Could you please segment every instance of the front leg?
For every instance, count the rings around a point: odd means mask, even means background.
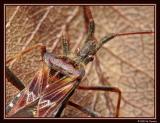
[[[94,37],[95,28],[95,24],[93,19],[91,11],[89,7],[90,6],[83,6],[84,17],[85,23],[85,31],[87,34],[87,40],[86,41],[90,40],[88,39],[93,39]]]
[[[8,64],[12,61],[19,58],[25,54],[35,49],[40,48],[41,50],[41,54],[42,58],[43,56],[46,52],[46,46],[42,45],[44,44],[39,43],[39,44],[34,45],[31,47],[26,49],[15,56],[11,58],[6,61],[6,64]]]

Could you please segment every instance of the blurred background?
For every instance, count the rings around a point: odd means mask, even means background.
[[[122,91],[122,95],[120,111],[120,117],[154,117],[154,100],[155,85],[154,70],[154,34],[139,34],[135,35],[118,36],[106,44],[100,49],[92,63],[89,63],[86,69],[86,75],[80,85],[89,86],[110,86],[117,87]],[[62,48],[59,40],[64,30],[64,26],[68,26],[68,31],[70,38],[70,43],[72,52],[75,52],[77,48],[83,45],[85,36],[83,12],[81,6],[9,6],[5,6],[6,38],[5,42],[6,46],[5,52],[6,54],[6,60],[14,56],[27,48],[32,46],[38,43],[42,43],[47,46],[48,51],[58,54],[62,54]],[[95,36],[98,41],[104,36],[110,33],[124,33],[135,32],[154,31],[154,6],[90,6],[96,26]],[[99,113],[103,117],[113,117],[115,112],[115,107],[117,103],[117,94],[112,92],[105,92],[87,91],[77,90],[71,98],[71,100],[80,105]],[[24,55],[25,56],[6,65],[15,73],[15,75],[26,84],[32,79],[37,70],[41,67],[40,60],[40,49],[34,49],[34,50]],[[63,117],[87,117],[89,116],[70,106],[67,106],[63,113]],[[19,91],[6,80],[6,102],[15,96]]]

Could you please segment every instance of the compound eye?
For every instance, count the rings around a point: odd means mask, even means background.
[[[89,55],[88,58],[89,61],[93,61],[94,60],[94,56],[93,55]]]

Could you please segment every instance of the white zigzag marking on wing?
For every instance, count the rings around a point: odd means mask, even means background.
[[[39,104],[44,104],[42,103],[46,104],[39,108],[41,109],[51,105],[55,105],[57,103],[53,102],[51,104],[51,101],[49,100],[45,100],[43,101]]]

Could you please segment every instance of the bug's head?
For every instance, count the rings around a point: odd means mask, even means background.
[[[92,61],[93,61],[94,57],[94,56],[96,53],[103,45],[104,44],[116,36],[115,34],[108,34],[110,35],[104,37],[100,40],[101,41],[97,43],[95,40],[90,40],[86,41],[82,48],[80,50],[77,54],[78,58],[78,61],[85,63],[83,64],[87,64]]]

